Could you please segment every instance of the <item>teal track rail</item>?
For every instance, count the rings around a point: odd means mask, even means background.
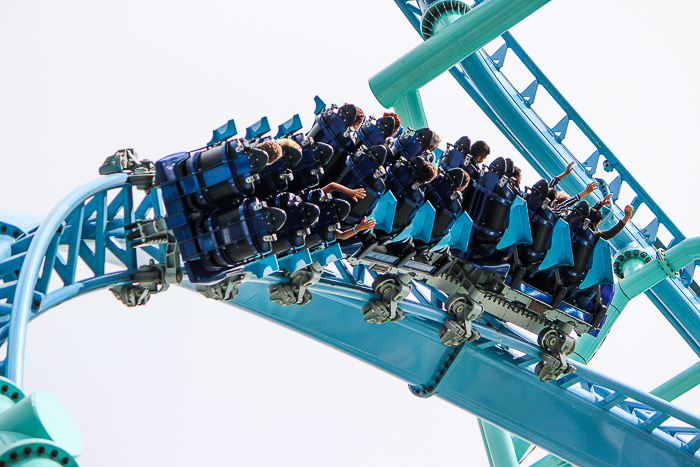
[[[643,245],[654,257],[656,248],[668,248],[686,238],[599,137],[558,91],[510,34],[506,32],[502,37],[504,44],[490,57],[482,48],[449,70],[452,76],[543,178],[550,178],[562,171],[569,162],[576,162],[574,172],[562,182],[563,189],[571,193],[580,192],[592,181],[601,158],[604,170],[617,174],[612,183],[604,185],[605,191],[613,192],[613,199],[617,201],[623,181],[636,193],[632,204],[637,208],[645,204],[656,217],[647,227],[639,229],[633,222],[628,223],[624,231],[610,242],[616,253],[636,244]],[[680,272],[680,279],[668,278],[645,293],[694,352],[700,356],[700,288],[692,279],[695,263],[691,263]],[[580,163],[564,144],[570,123],[577,125],[596,150],[584,163]],[[549,127],[532,107],[538,92],[547,92],[561,109],[562,118],[555,126]],[[519,61],[532,75],[532,83],[523,90],[517,90],[502,71],[506,58]],[[414,3],[403,0],[394,1],[419,34],[420,11]],[[615,204],[603,223],[604,228],[611,227],[624,214]],[[657,237],[659,225],[665,226],[674,238],[664,245]],[[591,195],[601,200],[603,191]]]

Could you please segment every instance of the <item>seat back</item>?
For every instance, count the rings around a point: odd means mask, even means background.
[[[337,177],[344,164],[345,159],[348,154],[354,152],[356,147],[356,143],[353,137],[353,132],[352,128],[357,112],[354,106],[346,105],[338,109],[331,108],[317,115],[315,119],[314,123],[307,136],[315,141],[328,144],[333,147],[333,154],[324,167],[324,173],[321,178],[321,184],[326,183]],[[351,109],[355,109],[354,114]]]
[[[304,137],[304,135],[299,133],[292,136],[292,139],[298,143],[302,148],[302,157],[299,163],[292,169],[293,179],[289,180],[288,185],[289,191],[297,193],[307,189],[315,188],[319,185],[324,171],[323,167],[328,163],[334,152],[333,147],[325,143],[315,141]]]
[[[251,148],[246,144],[236,140],[231,140],[217,146],[193,153],[179,153],[163,158],[156,162],[156,174],[162,190],[167,209],[169,204],[173,212],[209,210],[232,203],[251,195],[254,191],[259,179],[259,173],[264,169],[268,159],[265,152]]]
[[[332,195],[323,193],[320,189],[310,190],[305,201],[318,206],[319,210],[318,222],[311,228],[311,232],[306,239],[306,247],[310,249],[319,246],[327,246],[336,240],[336,231],[341,228],[341,223],[350,211],[350,206],[346,201],[338,199],[334,199]]]
[[[409,164],[395,165],[388,169],[386,185],[388,191],[392,192],[397,201],[396,208],[394,215],[393,224],[391,231],[387,232],[388,236],[396,235],[404,229],[412,220],[418,211],[424,200],[424,194],[422,186],[416,186],[415,176]]]
[[[395,138],[390,148],[386,163],[387,164],[392,164],[397,160],[402,157],[408,160],[415,156],[422,154],[424,150],[423,145],[415,133],[409,132],[404,132],[401,136]]]
[[[386,191],[386,186],[384,181],[382,172],[377,167],[377,161],[368,156],[364,151],[359,150],[353,155],[347,157],[345,169],[337,180],[339,184],[351,189],[363,188],[365,191],[365,197],[354,201],[347,195],[343,194],[336,195],[337,198],[344,199],[350,203],[351,210],[347,218],[343,221],[343,225],[349,226],[353,226],[360,222],[363,218],[371,213],[378,203],[380,198]]]
[[[307,235],[311,233],[311,228],[317,224],[320,213],[318,206],[307,202],[303,202],[301,197],[290,193],[281,193],[275,199],[275,207],[283,210],[286,214],[287,218],[285,223],[276,235],[278,239],[272,242],[272,254],[282,256],[293,253],[305,246],[305,240]]]
[[[283,210],[264,206],[257,198],[247,198],[241,202],[229,207],[216,209],[209,215],[201,216],[178,229],[174,230],[190,281],[196,283],[217,281],[225,277],[227,271],[271,252],[271,241],[275,238],[274,233],[284,225],[286,216]]]
[[[435,219],[433,225],[430,242],[429,243],[434,244],[440,241],[447,233],[462,213],[461,194],[454,191],[454,187],[444,173],[441,173],[430,183],[425,186],[425,199],[430,202],[436,211]]]

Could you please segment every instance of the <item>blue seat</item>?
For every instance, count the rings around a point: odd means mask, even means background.
[[[383,145],[387,139],[394,133],[396,122],[392,116],[386,116],[376,120],[370,119],[367,123],[363,124],[355,133],[357,147],[363,147],[367,149],[379,145]]]
[[[397,160],[401,158],[408,160],[414,157],[422,154],[429,143],[425,141],[423,135],[417,132],[405,131],[399,137],[394,139],[389,152],[386,162],[387,165],[392,164]]]
[[[350,212],[342,223],[344,227],[352,228],[372,212],[377,205],[381,196],[386,192],[386,185],[384,179],[383,165],[386,158],[387,149],[383,146],[374,146],[368,150],[359,149],[352,155],[347,157],[345,168],[336,181],[339,184],[351,189],[364,188],[366,197],[353,201],[348,195],[339,194],[335,197],[349,201],[351,208]]]
[[[219,145],[193,153],[178,153],[163,158],[156,162],[156,174],[161,188],[168,213],[188,212],[219,207],[252,195],[259,178],[268,161],[267,154],[263,151],[252,148],[242,141],[230,140]]]
[[[336,199],[330,194],[326,194],[320,189],[309,190],[306,196],[306,201],[317,206],[319,210],[318,222],[310,228],[311,232],[306,236],[306,248],[312,249],[320,246],[325,247],[336,241],[336,231],[341,228],[341,223],[346,217],[350,211],[350,206],[348,202],[340,199]]]
[[[336,177],[344,164],[345,159],[348,154],[353,153],[356,147],[356,143],[353,137],[353,126],[358,114],[357,108],[351,104],[346,104],[339,108],[330,108],[318,114],[315,119],[314,123],[307,136],[315,141],[332,145],[334,152],[332,156],[324,167],[324,173],[321,178],[321,185],[326,184]]]
[[[273,163],[266,166],[260,173],[261,182],[256,187],[255,194],[259,199],[272,201],[278,194],[289,190],[289,183],[293,178],[293,170],[300,162],[302,158],[302,152],[295,148],[288,146],[283,146],[282,157]]]
[[[450,171],[441,173],[431,182],[425,186],[425,199],[434,207],[436,212],[429,242],[414,241],[418,251],[435,246],[450,230],[462,213],[461,193],[454,191],[464,183],[464,178],[460,169],[453,169]]]
[[[333,147],[328,144],[305,138],[304,135],[299,133],[290,137],[302,147],[302,157],[299,163],[292,169],[293,179],[288,181],[288,187],[289,191],[296,193],[309,189],[317,187],[320,183],[325,167],[333,155]]]
[[[189,280],[194,283],[213,282],[223,279],[227,271],[231,269],[270,253],[272,249],[271,243],[275,238],[274,234],[285,224],[286,216],[282,210],[265,206],[256,198],[247,198],[240,203],[230,207],[216,209],[209,215],[191,219],[183,225],[172,227],[182,254]]]
[[[300,196],[290,193],[281,193],[275,199],[275,206],[285,212],[286,216],[286,221],[277,233],[277,240],[272,242],[272,253],[279,257],[294,253],[300,249],[305,247],[305,240],[307,235],[311,233],[311,229],[315,226],[318,221],[320,213],[319,207],[314,204],[303,202]]]
[[[506,176],[500,177],[495,171],[488,171],[474,186],[474,195],[473,202],[468,213],[473,221],[472,235],[469,247],[463,259],[468,259],[475,256],[487,258],[496,253],[496,247],[505,232],[511,205],[516,195],[508,188]]]
[[[423,186],[417,183],[413,167],[407,162],[392,165],[387,172],[387,180],[386,182],[387,190],[391,192],[397,201],[394,215],[392,228],[388,231],[376,229],[375,234],[380,243],[385,243],[391,240],[407,227],[411,222],[424,202],[424,195]]]

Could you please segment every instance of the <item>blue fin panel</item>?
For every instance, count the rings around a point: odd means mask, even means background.
[[[583,281],[579,287],[582,290],[597,284],[613,284],[612,257],[613,253],[609,243],[603,239],[599,239],[593,252],[593,259],[591,268]]]
[[[269,123],[267,117],[263,117],[257,122],[252,125],[246,129],[246,139],[250,140],[260,136],[270,131]]]
[[[278,126],[278,132],[275,138],[280,138],[285,137],[294,133],[302,129],[303,127],[298,113],[290,119],[283,123]]]
[[[436,251],[448,246],[453,249],[455,249],[466,252],[470,238],[473,222],[469,215],[464,211],[453,225],[447,235],[431,250]]]
[[[335,244],[314,252],[311,255],[311,259],[319,263],[323,266],[327,266],[329,264],[342,259],[343,255],[339,244],[335,242]]]
[[[234,120],[232,119],[225,124],[213,131],[213,135],[211,141],[206,146],[211,146],[219,142],[236,135],[237,131]]]
[[[509,221],[508,226],[501,240],[497,246],[499,250],[513,245],[528,244],[532,244],[532,237],[526,202],[518,195],[512,203],[509,213]]]
[[[292,254],[284,257],[277,260],[280,268],[285,268],[291,273],[292,273],[309,265],[312,263],[312,259],[310,253],[308,249],[304,249]]]
[[[255,277],[260,278],[267,276],[271,274],[276,271],[280,270],[277,259],[275,255],[271,255],[257,260],[245,265],[245,270],[251,272]]]
[[[554,266],[569,266],[574,265],[570,231],[568,224],[560,218],[553,229],[550,249],[537,270],[544,270]]]
[[[647,243],[652,244],[656,241],[659,227],[659,219],[655,217],[655,219],[641,231],[647,238]]]
[[[373,211],[370,217],[375,219],[376,223],[376,228],[388,232],[392,231],[393,222],[396,209],[397,201],[393,194],[388,190],[380,199],[377,205]]]
[[[618,176],[610,183],[608,185],[609,192],[613,194],[612,198],[613,202],[618,200],[620,194],[621,186],[622,181],[621,176]]]
[[[316,106],[314,112],[315,116],[319,114],[325,110],[325,104],[323,100],[318,96],[315,96],[314,99]]]
[[[433,226],[435,218],[436,211],[430,202],[426,201],[420,208],[412,221],[393,241],[399,241],[409,237],[427,242],[430,241]]]

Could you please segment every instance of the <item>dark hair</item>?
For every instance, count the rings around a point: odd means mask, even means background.
[[[514,165],[513,172],[513,177],[518,178],[520,175],[521,177],[521,170],[519,167],[515,166]]]
[[[485,157],[490,154],[490,147],[486,142],[482,141],[476,141],[471,147],[470,154],[474,157],[478,157],[482,156]]]
[[[420,183],[427,183],[431,181],[436,177],[437,173],[437,168],[431,163],[426,160],[420,156],[414,156],[410,161],[411,165],[416,168],[416,181]]]
[[[596,229],[598,225],[602,220],[604,216],[603,215],[598,209],[591,208],[589,214],[589,218],[591,222],[591,225]]]

